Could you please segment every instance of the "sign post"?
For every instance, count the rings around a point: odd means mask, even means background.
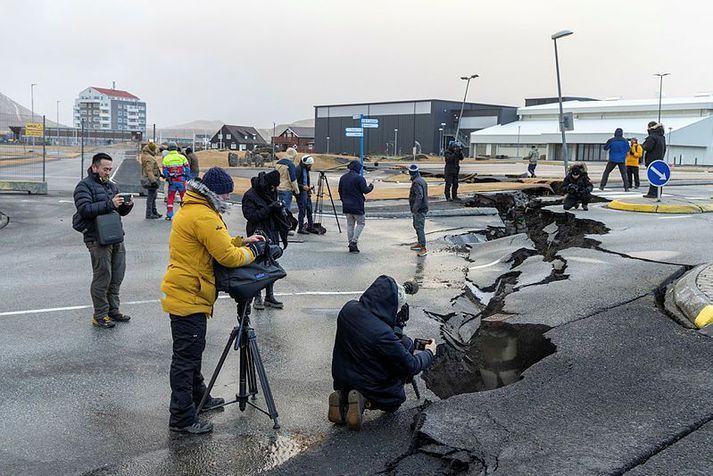
[[[364,129],[369,128],[379,128],[379,119],[365,118],[363,114],[359,114],[357,115],[353,115],[353,119],[359,119],[359,127],[345,128],[345,135],[348,137],[360,137],[360,152],[361,174],[363,177],[364,171],[364,137],[365,133]]]
[[[651,185],[658,187],[657,188],[657,201],[660,202],[661,200],[663,187],[670,181],[671,176],[671,172],[670,168],[666,162],[662,160],[657,160],[650,163],[647,168],[647,177]]]

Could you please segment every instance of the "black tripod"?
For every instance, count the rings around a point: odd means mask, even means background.
[[[326,189],[331,202],[334,216],[338,227],[339,233],[341,233],[341,228],[338,217],[330,186],[324,171],[319,171],[319,178],[317,190],[317,195],[315,205],[315,210],[314,215],[320,215],[320,223],[323,217],[324,195],[325,184],[326,185]]]
[[[233,329],[206,390],[197,409],[197,413],[200,413],[211,391],[234,342],[234,350],[239,350],[239,392],[234,400],[212,408],[218,408],[235,403],[239,403],[240,411],[245,411],[247,404],[264,413],[272,419],[274,423],[273,429],[279,429],[278,414],[266,373],[260,354],[256,339],[256,333],[250,325],[249,315],[250,311],[249,301],[241,301],[237,303],[238,324]],[[259,379],[268,409],[267,412],[253,403],[257,398],[257,378]]]

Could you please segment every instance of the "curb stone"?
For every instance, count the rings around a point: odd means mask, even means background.
[[[691,324],[690,327],[701,329],[713,323],[713,264],[705,264],[697,267],[685,274],[673,285],[668,294],[672,298],[676,307]]]
[[[690,204],[670,204],[644,203],[632,203],[620,200],[613,200],[608,204],[608,208],[623,211],[628,211],[648,213],[690,214],[708,213],[713,211],[713,203]]]

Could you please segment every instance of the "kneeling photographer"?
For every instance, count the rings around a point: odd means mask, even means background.
[[[253,262],[258,252],[253,244],[264,239],[259,236],[251,236],[247,238],[231,237],[221,216],[227,209],[229,196],[233,189],[233,180],[223,169],[216,167],[207,171],[202,180],[193,179],[187,183],[188,192],[183,207],[174,217],[169,242],[169,264],[161,286],[164,295],[161,300],[164,311],[170,314],[173,343],[173,354],[170,373],[171,395],[169,427],[173,431],[196,434],[210,432],[213,425],[198,420],[196,408],[206,389],[201,371],[202,355],[205,345],[207,319],[212,313],[217,294],[213,266],[214,259],[224,266],[234,268],[248,265]],[[223,399],[209,398],[205,409],[224,403]]]
[[[403,334],[403,327],[408,319],[408,306],[405,302],[406,290],[397,284],[393,278],[382,275],[364,292],[358,301],[352,299],[339,312],[332,364],[333,387],[335,391],[329,397],[329,420],[338,424],[346,423],[349,430],[360,430],[364,408],[389,412],[396,411],[406,399],[404,387],[414,376],[431,366],[436,350],[435,339],[430,339],[423,352],[414,353],[414,342]]]

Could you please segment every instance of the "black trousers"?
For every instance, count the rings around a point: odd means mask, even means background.
[[[531,163],[529,164],[528,165],[528,173],[529,173],[531,177],[536,177],[535,172],[537,165],[536,163]]]
[[[445,172],[445,196],[447,200],[451,198],[456,199],[459,185],[458,180],[459,176],[459,172]]]
[[[609,176],[613,169],[618,167],[622,178],[624,189],[628,191],[629,185],[627,180],[625,163],[619,163],[607,162],[601,181],[600,188],[604,188],[606,186]]]
[[[627,166],[627,177],[628,183],[631,187],[632,183],[637,189],[640,186],[639,167],[637,166]]]
[[[566,195],[564,201],[563,206],[565,210],[568,210],[578,205],[578,204],[587,205],[591,200],[591,194],[587,193],[588,194],[580,194],[570,193]]]
[[[173,427],[184,427],[192,424],[197,421],[196,409],[206,389],[201,370],[202,354],[204,350],[207,322],[207,316],[203,314],[193,314],[186,316],[170,315],[173,344],[173,354],[170,371],[171,398],[170,405],[170,420],[169,425]]]
[[[156,201],[158,188],[148,188],[147,191],[146,214],[146,218],[153,216],[158,214],[156,207]]]

